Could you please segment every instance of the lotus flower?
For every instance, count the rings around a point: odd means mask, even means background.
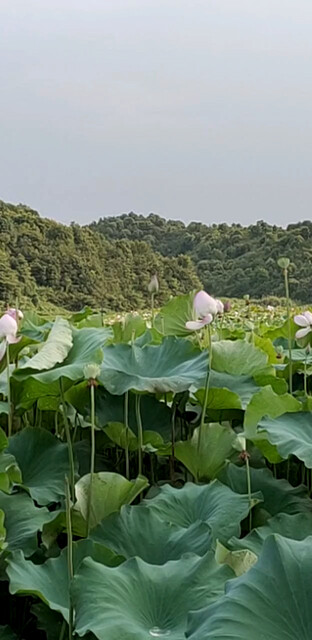
[[[10,308],[6,312],[0,319],[0,362],[4,355],[6,350],[7,344],[13,344],[18,342],[21,338],[16,336],[18,330],[18,326],[17,319],[23,317],[22,311]]]
[[[201,329],[206,325],[210,324],[220,308],[216,300],[209,295],[204,291],[199,291],[195,296],[193,306],[195,313],[199,320],[190,321],[186,322],[186,328],[192,331]]]
[[[294,319],[295,323],[299,326],[304,328],[297,331],[295,335],[296,339],[300,339],[304,337],[309,334],[312,330],[312,314],[310,311],[306,311],[301,314],[295,316]]]

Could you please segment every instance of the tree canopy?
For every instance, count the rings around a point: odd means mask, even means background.
[[[305,303],[311,301],[312,281],[312,221],[306,221],[295,224],[291,224],[284,228],[261,221],[247,227],[236,224],[228,225],[224,223],[207,225],[194,221],[187,225],[180,221],[164,219],[154,213],[146,216],[130,213],[115,217],[105,217],[91,224],[90,228],[99,232],[106,238],[112,240],[120,239],[143,240],[166,257],[174,257],[181,254],[189,256],[196,266],[198,276],[209,293],[219,296],[240,297],[247,294],[255,298],[273,295],[280,296],[284,295],[284,286],[281,271],[277,264],[277,259],[282,256],[288,256],[291,261],[290,273],[291,295],[294,300]]]
[[[23,205],[14,206],[0,201],[0,302],[13,304],[16,297],[35,306],[46,303],[73,310],[78,309],[85,305],[112,310],[143,308],[147,305],[148,296],[147,285],[152,275],[157,272],[160,288],[157,298],[159,304],[166,302],[170,296],[185,293],[201,285],[190,257],[186,255],[172,256],[164,256],[154,250],[149,243],[141,239],[107,238],[88,227],[82,227],[75,223],[67,226],[48,219],[41,218],[37,212]]]

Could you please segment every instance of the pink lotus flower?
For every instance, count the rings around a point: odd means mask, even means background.
[[[18,328],[17,318],[21,318],[24,316],[20,310],[9,308],[6,312],[0,319],[0,362],[4,355],[6,350],[7,344],[13,344],[18,342],[21,338],[16,336]]]
[[[190,321],[186,322],[186,328],[192,331],[198,330],[211,323],[214,317],[218,312],[219,307],[216,300],[209,295],[204,291],[199,291],[195,296],[193,304],[194,311],[199,320]]]
[[[295,335],[296,339],[300,339],[304,337],[309,334],[312,330],[312,314],[310,311],[306,311],[301,314],[295,316],[294,319],[295,323],[299,326],[304,328],[297,331]]]

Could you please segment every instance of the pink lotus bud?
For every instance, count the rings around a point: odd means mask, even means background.
[[[231,303],[230,301],[226,301],[224,304],[224,312],[226,313],[230,311],[231,309]]]

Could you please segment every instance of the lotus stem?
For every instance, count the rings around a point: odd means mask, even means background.
[[[170,466],[170,470],[171,482],[175,481],[174,480],[174,475],[175,467],[174,463],[175,459],[175,426],[176,408],[176,404],[173,399],[172,413],[171,420],[171,449]]]
[[[72,640],[73,636],[73,622],[74,614],[72,602],[71,591],[71,585],[74,574],[73,555],[73,546],[72,529],[71,512],[71,508],[70,485],[66,475],[65,482],[66,504],[66,515],[67,537],[67,558],[68,572],[69,594],[69,640]]]
[[[306,356],[304,364],[304,392],[306,397],[308,397],[308,393],[307,378],[307,356]]]
[[[70,477],[71,497],[74,504],[75,501],[75,475],[74,458],[69,424],[66,411],[66,407],[63,390],[62,380],[60,377],[60,391],[62,406],[64,422],[66,437],[68,447],[69,465],[70,473]]]
[[[247,452],[246,453],[246,459],[245,457],[246,467],[247,487],[248,496],[249,504],[249,531],[253,530],[252,529],[252,501],[251,480],[250,469],[249,460],[249,456]]]
[[[11,437],[12,433],[12,412],[11,397],[10,376],[10,359],[9,348],[9,344],[7,341],[6,348],[6,355],[7,383],[7,390],[8,412],[8,437]]]
[[[199,452],[201,444],[202,433],[205,422],[206,412],[208,401],[209,393],[210,377],[212,362],[212,349],[211,332],[210,325],[207,325],[208,337],[208,352],[207,367],[207,371],[205,383],[205,389],[204,400],[201,417],[198,436],[197,447],[197,452]]]
[[[292,395],[293,387],[292,374],[293,374],[292,351],[292,347],[291,324],[291,319],[290,304],[289,289],[288,270],[286,267],[284,270],[285,287],[286,297],[287,314],[288,328],[288,339],[289,361],[289,390]]]
[[[125,447],[125,451],[126,473],[126,477],[129,481],[130,477],[129,454],[129,427],[128,420],[129,402],[129,398],[128,391],[126,391],[124,399],[124,418],[125,432],[126,438]]]
[[[142,462],[143,442],[143,431],[141,415],[140,410],[141,396],[138,394],[136,394],[135,405],[138,434],[138,474],[141,475],[142,473]]]
[[[92,505],[93,483],[95,464],[95,385],[91,379],[90,384],[90,389],[91,411],[91,449],[90,472],[90,477],[89,490],[87,510],[87,537],[89,536],[90,530],[90,521]]]
[[[154,301],[155,293],[152,293],[151,296],[151,323],[152,329],[154,326]]]

